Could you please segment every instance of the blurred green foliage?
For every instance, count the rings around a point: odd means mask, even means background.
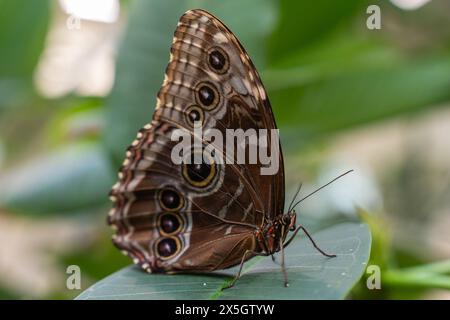
[[[33,72],[44,46],[44,42],[47,32],[50,19],[50,1],[44,0],[38,3],[31,5],[25,0],[12,1],[6,0],[0,0],[0,47],[1,51],[0,68],[0,116],[4,107],[15,107],[18,101],[23,101],[23,96],[29,94],[29,91],[33,91],[32,82],[32,78]]]
[[[36,218],[52,216],[106,212],[108,205],[107,193],[115,179],[116,170],[122,161],[125,149],[140,128],[151,119],[157,92],[162,82],[174,28],[180,15],[188,9],[200,7],[210,11],[224,21],[239,38],[253,59],[268,91],[281,132],[287,162],[296,160],[299,154],[320,148],[337,133],[377,121],[404,116],[419,115],[425,110],[446,105],[450,99],[450,20],[444,9],[448,8],[445,1],[435,1],[415,11],[404,12],[387,1],[378,1],[382,11],[382,30],[369,31],[365,26],[367,1],[351,0],[337,4],[330,0],[311,1],[265,0],[231,1],[181,0],[131,0],[122,3],[127,22],[117,58],[115,86],[108,97],[82,97],[73,93],[61,98],[53,99],[40,96],[33,85],[33,74],[43,49],[56,6],[49,1],[32,2],[0,0],[0,147],[4,149],[5,159],[0,176],[0,207],[2,211]],[[94,281],[126,263],[115,250],[96,260],[89,260],[84,253],[62,258],[64,262],[77,260]],[[373,260],[392,268],[382,256],[390,246],[390,239],[375,241]],[[91,248],[92,252],[108,251],[113,247],[99,239]],[[102,228],[100,239],[109,238]],[[355,290],[354,297],[365,296]],[[377,222],[372,224],[376,234]],[[399,254],[389,250],[391,256]]]

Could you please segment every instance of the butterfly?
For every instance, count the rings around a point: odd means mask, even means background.
[[[156,108],[151,122],[142,128],[126,152],[126,157],[119,171],[119,180],[112,188],[110,196],[113,206],[108,216],[108,222],[115,230],[112,243],[146,271],[167,273],[212,271],[241,265],[230,287],[240,276],[244,262],[255,256],[270,256],[281,250],[282,256],[281,264],[286,284],[288,284],[284,261],[284,249],[300,230],[304,231],[318,250],[326,256],[333,257],[318,247],[303,226],[296,226],[296,213],[291,202],[288,212],[284,213],[285,194],[284,167],[280,141],[268,138],[268,145],[277,146],[278,171],[274,174],[262,175],[261,168],[265,166],[260,163],[220,163],[214,159],[197,163],[174,164],[171,154],[177,142],[170,138],[175,130],[182,130],[193,136],[196,122],[204,129],[213,128],[224,134],[230,129],[277,129],[272,109],[262,82],[249,56],[234,34],[218,18],[203,10],[188,10],[180,19],[175,32],[163,84],[157,96]],[[223,156],[228,157],[227,150]]]

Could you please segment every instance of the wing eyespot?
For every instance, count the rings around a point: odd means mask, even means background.
[[[212,47],[208,52],[208,65],[212,71],[213,71],[219,74],[223,74],[227,72],[229,68],[229,60],[228,56],[224,50],[218,47]]]
[[[159,203],[162,209],[166,211],[177,211],[182,208],[184,204],[184,200],[182,196],[174,189],[170,188],[165,188],[160,191],[159,194],[158,199],[159,197]]]
[[[167,260],[175,256],[180,252],[181,248],[181,244],[180,240],[176,237],[172,236],[168,237],[164,237],[159,239],[155,244],[155,252],[158,256],[159,258],[163,260]]]
[[[219,105],[220,99],[219,93],[215,86],[212,83],[208,82],[202,82],[197,85],[195,92],[195,96],[197,103],[198,103],[203,107],[208,110],[212,110],[213,109]]]
[[[186,114],[186,120],[188,124],[192,127],[194,127],[195,123],[196,122],[200,122],[202,126],[204,122],[204,113],[202,109],[198,106],[196,105],[192,105],[186,109],[185,116]]]
[[[174,213],[164,213],[159,216],[158,220],[158,224],[159,228],[161,234],[166,235],[172,235],[177,233],[181,231],[183,228],[184,223],[180,216]]]
[[[190,157],[189,161],[184,161],[182,169],[182,174],[186,181],[191,185],[195,187],[205,187],[211,183],[216,174],[216,165],[213,158],[208,155],[207,154],[208,160],[206,163],[202,157],[202,159],[200,163],[196,163],[196,157],[193,155],[196,153],[192,153],[189,157]],[[201,153],[197,156],[203,157]]]

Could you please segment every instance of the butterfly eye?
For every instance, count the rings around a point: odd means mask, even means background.
[[[207,83],[203,82],[204,83],[201,83],[197,86],[196,95],[197,100],[199,104],[209,110],[210,110],[216,107],[219,103],[219,95],[217,90],[211,83]]]
[[[156,247],[156,251],[159,256],[163,259],[168,259],[174,256],[180,249],[180,243],[177,237],[168,237],[167,238],[163,238],[157,242]]]
[[[194,156],[192,155],[189,163],[185,163],[183,166],[183,175],[186,180],[192,185],[198,187],[205,187],[211,182],[214,177],[216,173],[216,168],[213,160],[209,159],[209,163],[206,163],[203,159],[201,163],[194,163]]]
[[[228,70],[229,66],[228,57],[227,55],[222,49],[218,48],[214,48],[209,51],[208,60],[210,68],[214,71],[221,74],[225,73]]]
[[[186,119],[190,126],[194,127],[194,123],[197,121],[200,121],[202,125],[203,124],[204,118],[204,114],[202,110],[202,109],[197,106],[193,105],[195,106],[190,106],[186,111]]]
[[[159,225],[162,232],[162,233],[167,234],[172,234],[177,232],[181,230],[182,226],[182,222],[180,218],[176,215],[171,213],[165,213],[160,216],[159,221]]]
[[[167,211],[174,211],[178,210],[182,207],[183,203],[183,201],[178,192],[172,189],[163,189],[160,193],[159,198],[160,204],[163,209]]]

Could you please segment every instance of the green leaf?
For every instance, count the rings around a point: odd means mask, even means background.
[[[269,54],[272,62],[285,56],[292,52],[309,45],[312,43],[323,40],[323,38],[331,33],[336,32],[336,29],[343,24],[348,24],[352,21],[351,17],[358,13],[365,13],[363,7],[366,1],[356,0],[348,0],[340,2],[338,6],[335,1],[325,0],[318,0],[314,1],[302,0],[293,1],[287,0],[280,0],[280,19],[276,30],[271,37]]]
[[[232,1],[207,1],[193,0],[181,2],[177,0],[138,0],[131,3],[130,9],[129,24],[122,44],[117,63],[116,83],[106,106],[106,127],[105,142],[117,165],[122,162],[126,148],[133,139],[140,128],[151,120],[156,100],[157,93],[162,84],[164,76],[164,71],[169,59],[169,49],[171,45],[173,34],[180,16],[189,9],[204,8],[224,20],[241,40],[259,67],[263,67],[264,61],[264,38],[270,32],[275,21],[273,2],[268,0]]]
[[[34,1],[18,0],[14,1],[6,0],[0,0],[0,50],[1,54],[0,65],[0,109],[8,105],[17,99],[23,99],[22,94],[24,91],[31,90],[31,85],[32,75],[43,48],[50,18],[50,1]]]
[[[39,157],[8,172],[0,177],[0,206],[10,211],[19,213],[40,215],[45,214],[79,212],[103,205],[108,201],[107,195],[114,181],[105,156],[98,144],[82,144],[63,148],[56,152]]]
[[[328,258],[323,256],[313,248],[310,242],[305,237],[295,240],[286,250],[286,260],[290,286],[286,289],[283,284],[283,277],[280,267],[272,262],[270,257],[255,257],[245,264],[245,271],[234,287],[222,291],[221,288],[230,282],[238,267],[225,271],[208,274],[190,275],[186,274],[182,275],[147,274],[135,266],[125,268],[100,281],[79,295],[76,299],[341,299],[345,298],[349,291],[363,274],[370,254],[371,237],[368,225],[356,223],[343,223],[319,232],[313,235],[316,241],[323,249],[337,254],[337,258]]]
[[[39,58],[40,53],[43,47],[49,20],[50,12],[50,2],[46,0],[38,2],[30,2],[26,0],[18,0],[14,1],[6,0],[0,0],[0,43],[2,55],[0,62],[0,74],[3,76],[30,76]]]
[[[450,290],[450,259],[427,264],[412,266],[414,267],[386,270],[383,276],[383,285],[391,286],[416,288],[420,287],[425,288],[438,288]]]
[[[432,60],[416,61],[402,65],[368,70],[355,71],[332,76],[316,81],[305,86],[301,85],[282,90],[277,90],[271,95],[275,114],[280,125],[298,128],[297,133],[317,134],[345,128],[401,114],[416,112],[450,100],[450,59],[446,57],[436,57]],[[289,108],[289,112],[283,112],[283,108]]]

